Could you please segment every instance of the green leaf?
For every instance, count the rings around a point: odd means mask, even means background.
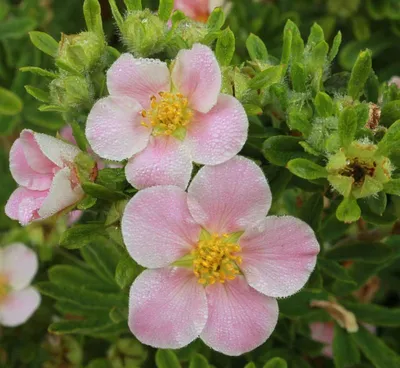
[[[367,197],[365,200],[367,203],[371,211],[375,214],[382,216],[385,210],[386,210],[387,202],[387,197],[385,193],[383,192],[379,192],[373,196]]]
[[[47,54],[53,57],[56,57],[58,53],[58,42],[48,34],[43,32],[35,31],[33,31],[29,33],[29,34],[31,41],[38,49]]]
[[[299,31],[296,25],[289,19],[286,23],[284,28],[283,37],[283,44],[282,49],[281,62],[283,69],[283,74],[286,73],[287,68],[290,60],[292,49],[292,47],[293,35],[299,33]]]
[[[66,230],[61,236],[60,241],[60,245],[68,249],[78,249],[98,240],[99,237],[103,237],[107,235],[105,231],[104,226],[100,225],[82,224],[78,224]]]
[[[391,179],[389,182],[384,184],[384,189],[382,190],[386,193],[398,196],[400,196],[400,179]]]
[[[371,333],[365,328],[363,326],[359,326],[359,329],[357,333],[351,334],[351,336],[354,340],[363,353],[373,364],[377,368],[398,368],[400,365],[400,358],[398,354],[391,349],[378,337]]]
[[[356,284],[356,283],[350,275],[348,270],[335,261],[329,259],[319,258],[318,261],[318,265],[322,272],[328,275],[334,279],[335,280],[339,280],[348,283]]]
[[[49,92],[46,91],[39,88],[37,88],[33,86],[25,85],[27,86],[24,86],[27,92],[32,96],[38,100],[45,103],[49,103],[50,101],[50,96]]]
[[[139,265],[128,255],[122,257],[117,266],[115,274],[115,280],[118,285],[121,289],[125,289],[130,287],[135,279],[142,271],[143,267]]]
[[[259,73],[252,79],[250,80],[249,84],[249,88],[254,89],[259,89],[270,86],[272,84],[280,82],[282,77],[284,73],[284,65],[278,65],[276,66],[271,66]]]
[[[315,107],[319,116],[324,117],[328,117],[332,116],[333,112],[333,102],[331,97],[325,93],[323,92],[318,92],[315,98]]]
[[[304,56],[304,42],[300,34],[294,34],[292,40],[292,48],[291,53],[292,63],[294,64],[298,62],[303,62]]]
[[[18,39],[26,36],[27,33],[36,28],[37,24],[36,20],[32,17],[17,17],[15,18],[11,18],[5,21],[4,20],[0,22],[0,41],[4,40],[13,39]]]
[[[326,41],[320,41],[312,50],[311,55],[310,60],[311,58],[310,64],[314,69],[323,68],[323,67],[325,63],[329,48],[329,46]]]
[[[263,144],[262,151],[267,160],[268,160],[273,164],[279,166],[285,166],[291,160],[297,158],[311,158],[312,156],[304,152],[303,148],[301,147],[299,143],[302,140],[298,138],[290,136],[274,136],[267,139]]]
[[[164,350],[158,349],[155,356],[155,360],[157,368],[181,368],[181,366],[177,357],[175,353],[171,350]]]
[[[300,218],[312,227],[315,232],[318,232],[320,227],[323,208],[323,195],[320,193],[314,193],[303,205],[300,212]]]
[[[351,107],[346,107],[340,115],[338,125],[338,132],[342,147],[348,147],[354,139],[357,128],[357,116],[355,110]]]
[[[313,47],[325,40],[324,32],[322,28],[316,23],[314,23],[311,29],[310,34],[307,41],[307,46]]]
[[[169,19],[173,10],[174,2],[173,0],[160,0],[159,5],[158,12],[159,18],[165,22],[167,22]]]
[[[288,366],[285,360],[279,357],[275,357],[275,358],[270,359],[264,366],[263,368],[287,368]]]
[[[123,193],[115,191],[113,191],[99,184],[88,182],[82,184],[82,189],[83,187],[84,192],[92,196],[93,197],[110,201],[113,201],[121,199],[125,199],[126,197]]]
[[[305,92],[306,90],[306,81],[307,77],[305,69],[303,64],[297,62],[292,65],[291,72],[291,76],[293,88],[296,92]]]
[[[257,368],[254,362],[250,362],[246,364],[244,368]]]
[[[302,133],[305,137],[309,136],[312,130],[312,125],[308,116],[307,113],[304,112],[298,109],[291,109],[289,112],[288,116],[288,120],[287,122],[289,127],[293,130],[297,130]],[[301,141],[300,144],[302,143]]]
[[[390,127],[394,122],[400,119],[400,100],[394,100],[384,104],[381,110],[381,114],[379,122],[381,126],[382,125],[386,127]]]
[[[83,11],[86,24],[89,31],[97,34],[101,38],[105,37],[104,36],[102,21],[101,14],[101,8],[98,0],[85,0],[83,7]]]
[[[342,40],[342,35],[340,31],[339,31],[335,37],[330,51],[329,52],[328,57],[328,61],[331,63],[338,53]]]
[[[232,31],[228,27],[220,33],[217,42],[216,47],[216,51],[215,51],[217,59],[221,66],[229,66],[232,59],[235,51],[235,37]]]
[[[389,259],[393,253],[392,248],[386,244],[382,243],[362,242],[361,241],[352,243],[331,248],[327,250],[325,254],[326,258],[333,260],[340,261],[346,261],[350,260],[363,262],[370,263],[380,263],[385,261]]]
[[[328,175],[326,168],[306,159],[301,158],[297,158],[292,160],[288,162],[287,167],[293,174],[300,177],[304,179],[312,180],[320,178],[326,178]]]
[[[372,55],[370,50],[365,50],[360,53],[353,67],[350,78],[348,86],[348,94],[356,101],[363,93],[364,88],[368,78],[372,70]]]
[[[2,87],[0,87],[0,114],[7,115],[16,115],[22,111],[23,105],[22,100],[14,93]]]
[[[117,25],[120,30],[122,29],[124,24],[124,20],[116,4],[115,0],[109,0],[109,2],[112,14],[115,21]],[[125,2],[126,4],[126,1]]]
[[[225,16],[224,12],[220,7],[216,7],[211,13],[207,21],[207,25],[210,31],[211,32],[220,30],[223,25],[225,22]]]
[[[57,74],[41,68],[32,66],[29,66],[25,67],[21,67],[19,70],[22,72],[29,72],[40,76],[47,77],[52,79],[57,78]]]
[[[196,353],[192,358],[190,362],[189,368],[208,368],[209,366],[209,364],[207,360],[203,355]]]
[[[343,301],[342,305],[356,315],[357,320],[377,326],[381,326],[396,327],[400,326],[400,308],[389,308],[377,305],[371,304],[365,304]]]
[[[127,8],[127,10],[131,12],[132,11],[142,10],[142,0],[124,0],[124,2]]]
[[[337,219],[343,222],[347,223],[351,223],[357,221],[361,216],[361,210],[355,198],[351,197],[347,197],[349,198],[344,198],[343,200],[338,207],[336,211],[336,213]]]
[[[360,353],[355,343],[351,337],[349,333],[342,328],[335,322],[334,333],[333,346],[333,355],[335,366],[337,368],[341,368],[352,367],[360,362]]]
[[[252,61],[262,61],[266,62],[268,59],[268,52],[266,47],[263,41],[257,36],[252,33],[251,33],[247,39],[246,42],[246,47]]]
[[[126,321],[121,322],[117,324],[109,319],[104,318],[100,319],[96,318],[91,318],[83,321],[72,321],[68,320],[56,322],[52,323],[49,327],[49,332],[59,335],[62,334],[77,334],[94,335],[99,333],[104,334],[120,335],[120,334],[128,332]]]
[[[387,156],[394,151],[399,150],[400,132],[400,120],[398,120],[390,126],[383,138],[378,144],[379,153],[382,155]]]

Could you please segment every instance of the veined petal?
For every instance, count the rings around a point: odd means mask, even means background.
[[[38,268],[38,259],[36,253],[22,243],[15,243],[0,249],[0,273],[6,276],[9,286],[14,290],[21,290],[29,286]]]
[[[141,125],[142,117],[140,113],[143,109],[141,105],[135,100],[129,97],[121,96],[117,97],[111,96],[102,99],[96,102],[89,114],[86,127],[86,136],[94,152],[101,157],[106,159],[120,161],[131,157],[145,148],[148,142],[151,130]]]
[[[196,44],[189,50],[180,50],[176,58],[172,73],[172,80],[174,85],[180,93],[187,97],[191,108],[202,113],[207,113],[217,103],[222,81],[221,72],[218,63],[214,54],[209,47],[200,44]]]
[[[267,218],[246,231],[240,239],[242,263],[240,267],[248,282],[253,288],[266,295],[274,297],[287,297],[299,291],[306,283],[315,266],[320,247],[313,230],[305,222],[290,216],[278,217],[269,215]]]
[[[189,149],[194,162],[206,165],[216,165],[224,162],[236,155],[242,148],[246,141],[248,132],[248,119],[244,109],[240,102],[236,98],[226,95],[220,94],[216,105],[207,114],[197,113],[188,127],[185,143]]]
[[[139,275],[134,282],[130,291],[129,314],[129,326],[133,334],[143,343],[158,348],[178,349],[185,346],[197,338],[205,326],[207,319],[207,302],[204,289],[199,283],[191,271],[181,268],[164,268],[152,270],[146,270]]]
[[[154,268],[167,266],[190,252],[198,241],[201,229],[199,225],[195,223],[189,212],[187,205],[187,195],[182,189],[175,186],[157,186],[142,190],[134,196],[126,206],[121,225],[123,237],[128,251],[134,260],[146,267]]]
[[[278,305],[276,299],[268,297],[260,293],[253,289],[248,285],[243,277],[239,276],[223,284],[217,283],[207,287],[206,289],[208,305],[208,318],[206,326],[200,336],[203,341],[213,349],[227,355],[236,356],[243,354],[254,349],[264,343],[274,330],[278,319]]]
[[[243,157],[237,156],[222,164],[214,166],[206,166],[200,169],[188,188],[188,205],[193,218],[207,230],[218,233],[230,233],[244,230],[249,226],[263,219],[269,210],[272,198],[269,186],[261,169],[252,161]]]
[[[125,168],[126,178],[135,188],[140,189],[157,185],[175,185],[184,189],[187,187],[191,176],[192,168],[192,162],[188,151],[182,143],[173,137],[152,137],[147,147],[141,152],[131,158]]]
[[[152,59],[134,58],[130,53],[125,53],[118,58],[107,72],[107,86],[111,96],[127,96],[137,100],[147,110],[150,106],[150,100],[151,96],[156,95],[160,92],[166,92],[170,91],[170,73],[167,64],[158,60]]]

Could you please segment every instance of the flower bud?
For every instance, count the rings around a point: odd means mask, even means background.
[[[91,101],[91,96],[90,89],[88,83],[85,78],[77,76],[70,76],[66,77],[62,77],[55,79],[49,84],[50,94],[53,104],[60,105],[64,106],[68,108],[73,108],[81,106],[86,104]]]
[[[58,58],[57,59],[80,72],[89,71],[94,68],[101,58],[105,50],[105,41],[93,32],[82,32],[81,34],[69,35],[62,34],[61,40],[59,44]]]
[[[159,19],[156,15],[152,14],[150,10],[146,9],[147,10],[132,12],[127,16],[121,30],[124,41],[129,50],[137,57],[146,57],[162,51],[164,44],[165,34],[167,29],[165,23]]]

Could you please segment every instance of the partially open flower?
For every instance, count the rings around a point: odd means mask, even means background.
[[[45,219],[74,204],[83,198],[84,194],[80,184],[74,160],[81,151],[77,147],[50,136],[28,130],[22,130],[20,137],[14,143],[10,152],[10,170],[13,177],[19,185],[8,200],[5,210],[7,215],[11,218],[19,221],[23,226],[34,220]]]
[[[215,165],[227,161],[240,151],[247,139],[248,120],[243,107],[236,98],[220,93],[221,85],[221,72],[217,61],[211,49],[203,45],[195,44],[191,50],[181,50],[173,63],[171,73],[166,63],[157,60],[143,59],[135,59],[131,54],[124,54],[112,65],[107,74],[107,84],[110,96],[99,100],[92,109],[87,119],[86,134],[92,149],[100,156],[107,159],[119,161],[129,159],[125,169],[128,181],[134,186],[139,189],[155,185],[177,185],[185,189],[191,176],[192,161],[202,164]]]
[[[385,157],[380,154],[376,145],[354,141],[347,149],[341,148],[338,153],[330,157],[327,167],[329,173],[328,178],[331,185],[341,194],[346,198],[352,194],[356,199],[370,196],[379,192],[383,189],[383,185],[389,181],[391,177],[392,167],[389,158]]]
[[[129,324],[131,331],[142,343],[161,348],[181,348],[200,336],[205,343],[214,349],[228,355],[239,355],[251,350],[262,344],[274,330],[278,317],[278,306],[276,298],[292,295],[303,287],[315,266],[319,245],[312,229],[305,223],[295,217],[265,217],[271,205],[271,191],[261,170],[253,161],[240,157],[236,157],[220,165],[203,167],[192,181],[187,192],[176,186],[157,186],[140,191],[127,205],[122,220],[122,231],[125,243],[130,254],[138,263],[148,268],[134,282],[130,290]]]
[[[30,286],[32,280],[38,269],[38,261],[35,253],[24,245],[19,243],[15,243],[0,249],[0,325],[12,327],[25,323],[31,316],[39,306],[41,298],[37,290]]]
[[[230,5],[226,0],[174,0],[174,9],[182,11],[186,16],[200,22],[206,22],[210,14],[214,8],[219,7],[223,7],[226,12],[229,11]]]

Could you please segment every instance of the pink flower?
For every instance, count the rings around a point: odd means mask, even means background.
[[[398,76],[392,76],[390,80],[388,81],[388,85],[394,84],[398,87],[400,88],[400,77]]]
[[[202,164],[215,165],[227,161],[240,151],[247,139],[248,119],[241,103],[232,96],[220,94],[221,84],[221,72],[211,48],[196,43],[191,50],[181,50],[169,71],[167,64],[158,60],[136,59],[131,54],[124,54],[112,65],[107,74],[107,86],[111,95],[96,102],[89,115],[86,128],[86,135],[94,151],[103,158],[119,161],[129,159],[125,169],[127,180],[134,186],[139,189],[155,185],[176,185],[185,189],[191,177],[192,161]]]
[[[250,160],[242,157],[236,157],[220,165],[203,167],[192,181],[187,192],[176,186],[157,186],[140,191],[127,205],[122,221],[122,230],[124,241],[131,256],[141,265],[148,268],[134,282],[130,291],[129,326],[133,334],[143,343],[160,348],[180,348],[188,344],[199,336],[209,347],[228,355],[240,355],[261,345],[270,336],[278,320],[278,306],[276,298],[292,295],[303,287],[315,266],[319,245],[311,228],[305,223],[295,217],[265,217],[271,205],[271,193],[267,182],[260,168]]]
[[[25,323],[31,316],[39,306],[41,298],[39,293],[33,287],[29,286],[38,268],[38,260],[36,254],[30,249],[21,243],[16,243],[0,249],[0,325],[12,327]]]
[[[12,194],[6,205],[5,212],[11,218],[19,221],[23,226],[34,220],[45,219],[74,204],[83,198],[84,193],[78,180],[73,160],[80,151],[77,147],[50,136],[24,129],[13,145],[10,152],[10,170],[13,177],[19,186]]]
[[[174,9],[182,11],[188,17],[201,22],[206,22],[210,14],[214,8],[218,7],[222,7],[226,2],[225,0],[174,0]]]

